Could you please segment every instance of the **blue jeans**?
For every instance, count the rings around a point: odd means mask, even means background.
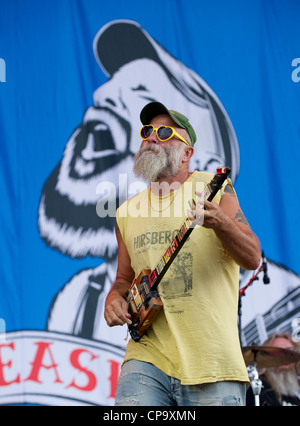
[[[196,385],[181,385],[180,380],[174,378],[167,375],[153,365],[149,363],[133,360],[129,360],[122,367],[120,377],[118,382],[115,405],[118,406],[244,406],[246,389],[245,383],[239,382],[221,382]]]

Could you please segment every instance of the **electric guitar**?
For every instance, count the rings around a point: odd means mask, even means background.
[[[140,340],[152,324],[154,320],[163,307],[163,304],[157,291],[157,287],[194,228],[192,220],[187,216],[173,240],[159,261],[157,265],[152,271],[149,269],[143,269],[138,276],[134,280],[130,288],[126,293],[126,299],[129,306],[128,311],[131,315],[132,324],[128,326],[129,332],[133,340],[137,342]],[[213,178],[203,191],[202,197],[206,200],[211,201],[220,189],[230,173],[231,169],[227,166],[218,168]]]

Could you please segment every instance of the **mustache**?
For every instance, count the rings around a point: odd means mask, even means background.
[[[163,148],[157,145],[153,144],[147,144],[143,146],[142,146],[136,154],[135,153],[134,159],[138,159],[139,158],[146,152],[151,151],[157,153],[158,153],[162,152]]]

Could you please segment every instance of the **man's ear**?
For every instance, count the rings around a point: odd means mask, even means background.
[[[194,148],[190,146],[188,148],[187,146],[184,152],[184,154],[182,158],[182,162],[184,163],[189,162],[192,157],[194,153]]]

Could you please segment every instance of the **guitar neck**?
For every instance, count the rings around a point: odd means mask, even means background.
[[[179,230],[175,236],[172,242],[167,249],[163,255],[160,259],[157,265],[150,274],[148,278],[151,290],[155,290],[159,284],[174,260],[190,235],[194,228],[192,221],[188,216],[184,221]],[[212,201],[212,200],[221,188],[223,184],[230,172],[230,167],[222,167],[217,169],[217,172],[209,184],[205,188],[203,192],[202,196],[204,200]]]

